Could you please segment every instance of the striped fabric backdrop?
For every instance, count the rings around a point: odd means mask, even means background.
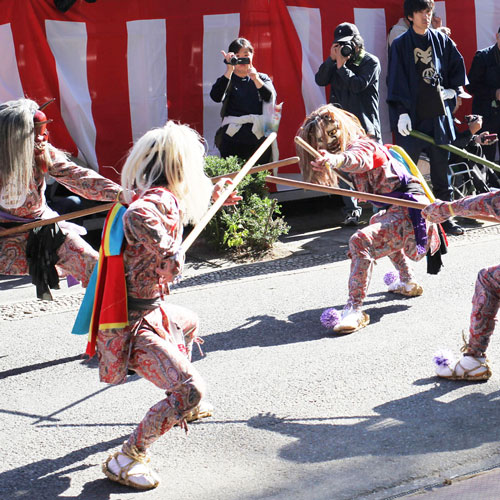
[[[209,94],[211,86],[224,70],[221,53],[236,36],[244,36],[252,41],[256,50],[254,64],[257,69],[270,75],[278,92],[278,102],[285,102],[278,139],[281,158],[294,154],[293,137],[305,114],[326,101],[326,90],[315,85],[314,74],[329,52],[335,26],[347,20],[356,24],[365,40],[367,50],[380,58],[383,69],[381,81],[381,115],[385,142],[391,141],[385,99],[386,39],[388,30],[402,15],[402,0],[348,0],[341,2],[326,0],[224,0],[169,2],[162,0],[98,0],[95,4],[78,0],[68,12],[62,13],[55,8],[52,0],[0,0],[0,102],[25,96],[41,103],[53,97],[58,100],[46,110],[54,122],[50,127],[52,143],[76,155],[105,176],[115,179],[125,156],[133,141],[150,128],[164,124],[167,119],[179,120],[197,129],[207,140],[211,154],[215,153],[213,139],[220,122],[220,105],[211,101]],[[448,0],[436,2],[436,9],[452,32],[452,36],[469,67],[476,50],[493,44],[500,24],[500,0]]]

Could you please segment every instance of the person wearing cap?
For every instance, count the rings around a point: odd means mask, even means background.
[[[357,27],[351,23],[345,22],[338,25],[334,31],[334,37],[329,56],[320,66],[315,76],[316,83],[320,86],[330,85],[330,97],[329,102],[353,114],[357,117],[368,136],[380,142],[381,138],[381,130],[379,112],[379,81],[381,66],[378,58],[364,50],[364,41]],[[344,224],[349,225],[357,225],[362,211],[355,198],[343,197],[345,217]]]
[[[390,120],[396,143],[405,149],[416,164],[422,151],[429,155],[431,180],[434,194],[439,200],[450,201],[454,198],[448,167],[449,152],[437,146],[452,143],[456,138],[452,113],[458,88],[468,83],[463,58],[453,41],[442,32],[431,28],[431,22],[434,5],[433,0],[404,0],[404,13],[411,25],[407,32],[395,39],[390,48],[387,80]],[[465,231],[451,218],[445,222],[444,229],[448,234],[461,235]],[[430,144],[409,134],[414,129],[432,137],[437,145]]]
[[[468,91],[473,95],[472,112],[483,116],[483,130],[492,133],[500,134],[500,27],[496,35],[496,43],[475,53],[468,76],[470,83],[467,87]],[[483,151],[487,159],[494,161],[497,151],[497,142],[489,146],[483,147]]]

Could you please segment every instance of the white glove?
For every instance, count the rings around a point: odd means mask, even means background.
[[[442,89],[442,94],[443,100],[445,100],[454,99],[456,96],[456,91],[453,89]]]
[[[409,135],[412,130],[412,126],[410,117],[409,115],[405,113],[406,114],[402,114],[399,116],[398,125],[397,124],[399,133],[403,136],[405,136]]]

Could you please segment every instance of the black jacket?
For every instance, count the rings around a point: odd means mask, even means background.
[[[472,113],[482,115],[485,119],[489,118],[493,111],[500,108],[500,101],[495,101],[495,96],[496,90],[500,88],[500,51],[497,44],[478,51],[474,56],[468,76],[470,83],[467,87],[468,91],[473,95]],[[496,102],[497,108],[491,105]]]
[[[359,119],[366,132],[377,139],[381,140],[381,131],[379,113],[379,80],[381,69],[380,63],[377,57],[363,50],[360,60],[348,60],[344,66],[338,69],[336,63],[329,57],[320,66],[315,76],[316,84],[320,86],[331,85],[330,98],[330,103],[339,105],[343,109],[352,113]]]

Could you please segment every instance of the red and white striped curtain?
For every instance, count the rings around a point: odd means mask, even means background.
[[[50,125],[52,143],[70,152],[107,177],[118,180],[118,172],[133,141],[152,127],[163,125],[167,119],[175,119],[193,126],[206,138],[211,152],[215,153],[213,139],[220,122],[220,105],[211,101],[209,94],[211,86],[224,70],[221,53],[235,37],[242,36],[251,40],[255,48],[254,66],[272,77],[278,94],[278,102],[285,102],[278,139],[281,158],[294,154],[293,136],[307,113],[326,101],[327,91],[315,85],[314,74],[329,52],[335,26],[344,21],[355,23],[363,36],[367,50],[380,58],[383,68],[380,87],[381,116],[384,140],[391,141],[385,102],[386,39],[388,30],[402,16],[403,0],[349,0],[342,2],[327,0],[223,0],[174,2],[162,0],[97,0],[96,4],[78,0],[67,13],[58,12],[51,0],[0,0],[0,102],[25,96],[41,103],[53,97],[58,100],[45,111],[55,121]],[[500,0],[448,0],[436,2],[436,8],[465,59],[468,69],[476,49],[493,45],[500,23]]]

